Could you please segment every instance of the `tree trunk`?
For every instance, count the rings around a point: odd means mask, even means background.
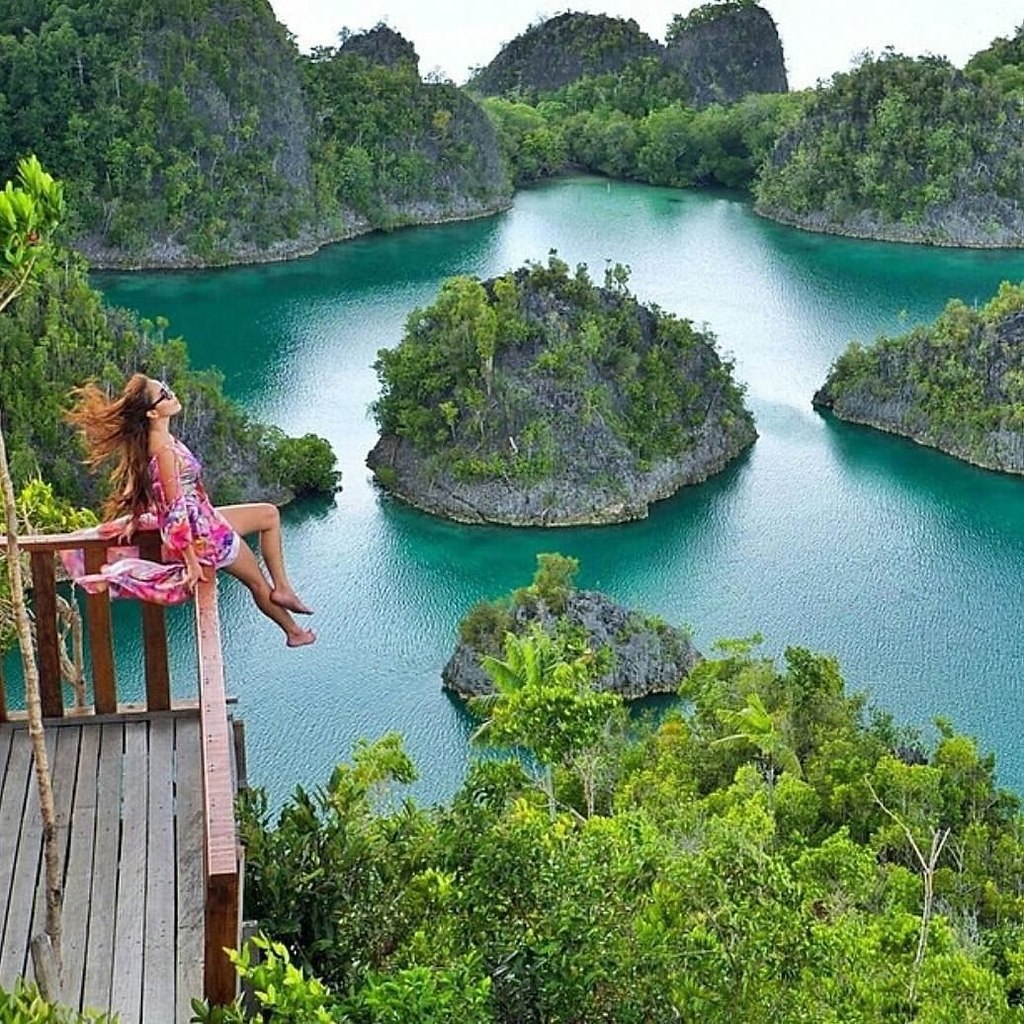
[[[3,432],[0,428],[0,483],[5,511],[7,543],[7,570],[9,576],[12,608],[22,660],[29,731],[33,752],[43,829],[46,895],[46,929],[59,973],[62,969],[61,940],[61,913],[63,896],[59,857],[56,841],[56,816],[42,720],[38,670],[24,594],[14,493],[7,460]]]

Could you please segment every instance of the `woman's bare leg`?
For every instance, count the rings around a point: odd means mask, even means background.
[[[270,599],[283,608],[302,614],[310,614],[312,610],[298,598],[288,578],[284,565],[279,510],[272,504],[266,502],[222,507],[218,509],[235,531],[243,536],[255,532],[259,533],[261,551],[273,584]]]
[[[239,579],[250,591],[259,610],[278,625],[286,634],[288,646],[297,647],[313,643],[316,638],[312,630],[302,628],[294,620],[288,610],[271,600],[271,588],[259,566],[251,550],[244,543],[239,546],[238,556],[229,566],[225,566],[224,570]]]

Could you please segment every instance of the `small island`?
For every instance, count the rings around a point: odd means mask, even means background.
[[[460,622],[458,646],[442,671],[443,687],[465,699],[494,693],[494,683],[481,664],[482,656],[501,657],[507,634],[522,638],[537,629],[550,637],[560,655],[571,659],[583,655],[596,659],[594,689],[617,694],[628,701],[656,694],[675,694],[690,671],[703,660],[687,629],[674,627],[655,616],[623,606],[601,592],[577,589],[573,582],[579,567],[578,560],[555,554],[540,554],[532,584],[497,600],[478,602]]]
[[[839,418],[901,435],[981,467],[1012,473],[1024,473],[1024,287],[1003,283],[995,296],[982,308],[973,308],[958,300],[951,301],[935,323],[894,338],[880,337],[871,347],[852,344],[834,364],[823,387],[812,398],[816,408],[830,410]]]
[[[366,460],[383,489],[421,509],[458,522],[550,526],[614,523],[646,517],[651,503],[723,470],[758,436],[731,367],[718,356],[712,335],[697,331],[690,322],[643,304],[628,292],[626,267],[608,267],[603,288],[593,285],[583,264],[574,272],[552,253],[546,266],[536,262],[487,282],[464,276],[446,281],[433,305],[409,314],[404,339],[395,350],[381,350],[376,366],[383,392],[372,408],[382,435]]]

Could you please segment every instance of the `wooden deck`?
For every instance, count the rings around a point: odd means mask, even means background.
[[[203,992],[204,929],[203,802],[199,712],[195,710],[151,714],[145,717],[73,718],[47,726],[65,884],[62,1001],[77,1008],[91,1008],[118,1013],[122,1024],[169,1024],[190,1019],[189,1001]],[[0,725],[0,984],[9,988],[17,976],[32,976],[29,937],[42,930],[44,907],[41,830],[28,731],[22,722]]]
[[[86,596],[84,629],[92,661],[91,698],[83,708],[67,708],[60,672],[56,551],[82,549],[88,570],[98,570],[109,556],[105,540],[68,535],[21,538],[20,547],[30,562],[41,702],[57,816],[64,885],[61,1003],[118,1013],[122,1024],[188,1021],[190,999],[205,996],[212,1003],[230,1003],[237,991],[237,978],[225,950],[240,945],[243,858],[233,815],[237,776],[225,685],[215,581],[199,583],[195,593],[197,673],[195,697],[174,701],[170,691],[164,611],[153,604],[142,607],[143,659],[135,669],[145,675],[145,706],[119,703],[108,595]],[[44,929],[42,829],[25,711],[10,706],[0,680],[0,986],[9,987],[16,977],[34,975],[29,945]],[[160,559],[159,539],[153,533],[138,535],[143,557]]]

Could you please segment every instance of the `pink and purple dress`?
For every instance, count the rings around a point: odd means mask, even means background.
[[[153,512],[142,517],[137,525],[141,528],[156,526],[162,535],[164,563],[140,559],[137,547],[121,546],[108,548],[108,562],[96,574],[86,574],[82,550],[61,551],[61,558],[73,580],[91,594],[107,588],[112,597],[127,597],[167,605],[183,603],[190,598],[183,553],[191,544],[201,565],[218,568],[230,565],[238,555],[241,539],[224,517],[213,507],[202,483],[202,464],[182,441],[172,437],[170,445],[174,453],[180,495],[169,502],[160,477],[156,455],[149,460],[149,472],[155,498]],[[122,534],[129,520],[121,519],[79,533],[85,539],[109,539]]]

